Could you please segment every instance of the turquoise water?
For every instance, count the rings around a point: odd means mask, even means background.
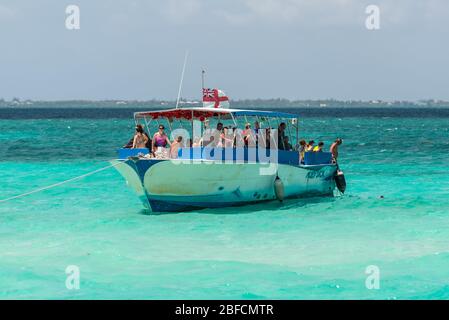
[[[0,298],[97,299],[123,298],[128,299],[394,299],[449,299],[449,140],[448,117],[428,116],[373,116],[368,110],[366,116],[334,117],[323,112],[322,116],[307,116],[301,120],[303,136],[328,143],[338,135],[344,138],[340,161],[348,182],[347,194],[338,198],[290,200],[282,205],[276,202],[251,206],[162,215],[148,215],[137,198],[114,168],[57,188],[0,204]],[[115,156],[114,149],[127,141],[133,127],[132,120],[121,117],[108,119],[46,119],[0,120],[0,199],[64,180],[108,165],[107,160]],[[67,290],[65,269],[69,264],[80,267],[80,290]],[[378,266],[380,273],[380,289],[367,290],[365,268],[370,265]]]

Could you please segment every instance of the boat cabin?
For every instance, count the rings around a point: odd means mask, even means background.
[[[282,112],[198,107],[139,112],[134,113],[135,124],[141,124],[151,138],[161,125],[165,127],[164,131],[172,142],[182,136],[176,159],[205,160],[216,160],[253,162],[263,162],[272,160],[275,154],[279,163],[294,165],[300,165],[300,158],[297,146],[299,142],[298,137],[299,131],[297,115]],[[331,155],[327,152],[313,153],[309,152],[304,155],[304,165],[331,164]],[[154,154],[155,150],[141,149],[120,149],[118,158],[123,159],[140,154]],[[288,142],[283,138],[287,136]],[[282,129],[278,130],[282,125]]]

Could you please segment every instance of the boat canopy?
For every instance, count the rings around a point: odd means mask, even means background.
[[[196,118],[202,121],[207,118],[217,117],[224,118],[228,117],[231,118],[242,116],[255,116],[271,118],[280,118],[295,119],[299,117],[296,115],[282,112],[268,111],[250,110],[232,109],[214,108],[194,107],[192,108],[187,108],[169,109],[153,111],[138,112],[134,113],[134,118],[136,119],[150,118],[154,119],[163,118],[174,118],[191,120],[192,118]]]
[[[232,128],[233,132],[239,127],[244,126],[246,127],[246,123],[258,122],[260,131],[266,134],[266,130],[274,129],[279,127],[281,123],[285,123],[287,136],[289,136],[291,145],[297,145],[299,127],[298,120],[298,115],[283,112],[271,111],[249,110],[221,108],[191,107],[185,108],[176,108],[161,110],[154,110],[134,113],[134,119],[136,124],[143,124],[148,132],[158,131],[158,127],[162,125],[167,128],[168,135],[171,135],[178,129],[186,130],[190,137],[201,139],[202,131],[207,129],[214,128],[220,123],[225,127]],[[195,132],[195,121],[203,123],[198,132]],[[278,143],[274,140],[273,145]],[[184,137],[186,142],[188,138]],[[172,136],[172,140],[176,137]]]

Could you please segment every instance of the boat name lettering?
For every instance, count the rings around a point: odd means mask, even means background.
[[[309,171],[306,176],[306,178],[311,179],[315,179],[324,178],[324,171]]]

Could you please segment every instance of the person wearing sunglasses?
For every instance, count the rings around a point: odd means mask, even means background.
[[[166,145],[171,146],[170,140],[169,140],[168,136],[164,133],[165,127],[162,125],[160,125],[158,130],[159,131],[155,133],[153,137],[153,150],[156,151],[158,147],[162,147],[165,148],[168,146]]]

